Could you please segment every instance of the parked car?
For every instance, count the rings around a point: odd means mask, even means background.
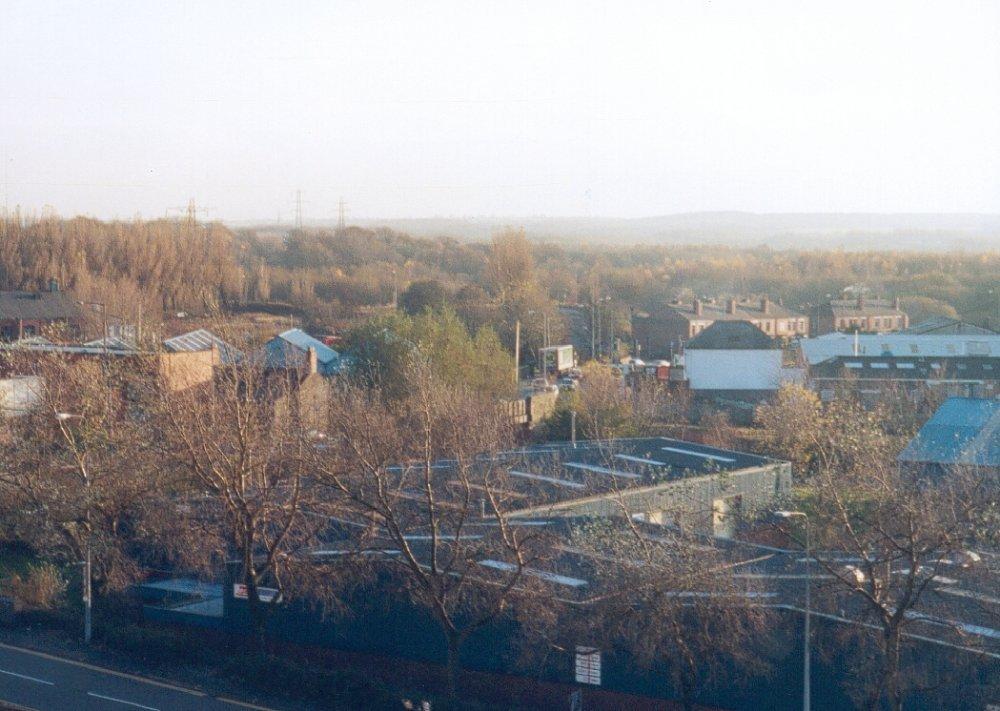
[[[558,386],[549,383],[546,378],[539,377],[532,380],[531,385],[533,392],[556,392],[559,390]]]
[[[567,376],[567,377],[560,378],[557,384],[560,390],[575,390],[577,387],[577,381],[572,378]]]

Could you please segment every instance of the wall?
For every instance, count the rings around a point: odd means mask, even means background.
[[[171,392],[176,392],[212,381],[214,373],[214,363],[216,359],[216,351],[212,350],[188,352],[164,352],[156,355],[159,373],[165,388]]]
[[[694,390],[775,390],[780,386],[782,378],[782,351],[777,349],[763,350],[720,350],[688,349],[685,354],[685,366],[690,388]]]
[[[681,523],[707,533],[713,531],[713,512],[717,507],[713,505],[718,500],[739,502],[737,514],[749,514],[770,504],[777,496],[791,493],[791,465],[785,461],[735,471],[673,480],[655,486],[623,490],[610,495],[599,495],[574,499],[512,512],[511,516],[526,518],[537,516],[585,516],[612,517],[621,515],[623,502],[631,513],[653,514],[651,519],[664,523]]]
[[[43,381],[39,376],[19,375],[0,380],[0,415],[16,415],[24,413],[40,400],[38,393]]]

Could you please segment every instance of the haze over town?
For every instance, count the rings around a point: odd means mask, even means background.
[[[656,2],[391,0],[100,2],[3,0],[0,16],[0,708],[109,711],[339,710],[806,711],[1000,710],[1000,2],[660,0]]]
[[[222,3],[89,3],[6,1],[0,31],[0,154],[4,159],[3,199],[10,208],[122,218],[163,216],[194,197],[214,220],[293,223],[296,191],[301,190],[306,222],[335,219],[340,198],[354,220],[480,216],[514,224],[530,216],[640,218],[691,212],[818,213],[922,213],[922,217],[889,220],[893,229],[925,230],[925,213],[988,213],[990,243],[995,244],[1000,190],[1000,47],[1000,7],[995,3],[844,2],[821,5],[795,2],[467,3],[348,2],[246,3],[237,17]],[[933,220],[961,232],[965,218]]]

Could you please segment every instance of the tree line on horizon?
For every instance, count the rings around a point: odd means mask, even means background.
[[[675,298],[766,295],[796,310],[839,296],[845,287],[861,285],[874,297],[900,296],[913,324],[933,316],[959,317],[983,325],[1000,328],[1000,254],[995,251],[932,253],[901,251],[783,250],[712,245],[605,247],[534,242],[518,229],[501,232],[489,242],[460,241],[449,237],[417,238],[385,228],[306,229],[280,234],[251,229],[233,231],[219,223],[159,219],[107,222],[82,217],[29,219],[15,214],[0,220],[0,289],[43,289],[53,277],[84,300],[106,303],[117,316],[155,321],[171,313],[216,314],[247,305],[287,304],[301,314],[306,325],[328,330],[398,307],[410,313],[447,306],[455,310],[472,332],[490,324],[509,348],[514,344],[514,323],[520,321],[532,348],[543,343],[546,325],[552,338],[567,327],[558,304],[601,305],[615,333],[628,334],[630,312],[653,309]]]

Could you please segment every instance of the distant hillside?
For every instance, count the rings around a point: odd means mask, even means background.
[[[795,247],[839,248],[851,250],[884,249],[941,250],[1000,250],[1000,214],[923,213],[905,214],[858,213],[787,213],[707,212],[678,214],[633,219],[615,218],[535,217],[380,219],[351,220],[358,225],[369,227],[385,226],[416,236],[446,236],[464,240],[480,240],[507,226],[524,227],[530,238],[540,240],[586,242],[597,244],[663,244],[720,243],[742,246],[765,244],[776,248]],[[315,226],[332,226],[332,223],[316,223]]]

